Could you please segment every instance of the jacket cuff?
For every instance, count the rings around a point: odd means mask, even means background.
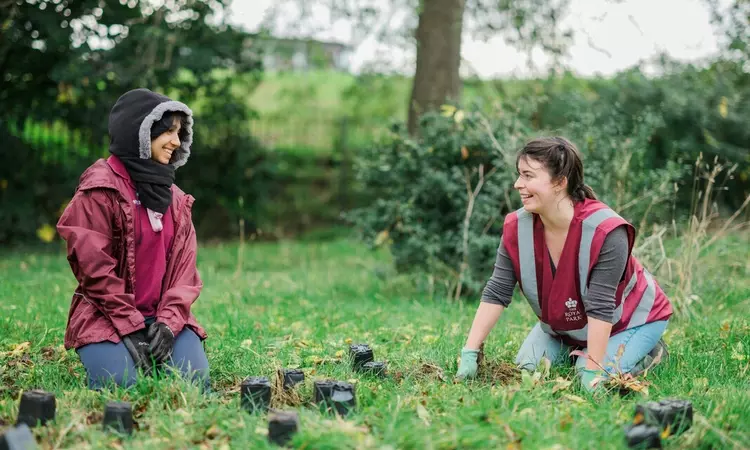
[[[145,319],[139,311],[136,312],[124,318],[111,318],[110,320],[117,332],[121,337],[145,328]]]
[[[167,325],[172,332],[175,337],[181,332],[184,327],[185,323],[179,316],[170,311],[166,310],[161,312],[157,312],[156,321],[161,322]]]

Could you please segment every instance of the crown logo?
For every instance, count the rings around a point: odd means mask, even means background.
[[[574,300],[570,298],[565,302],[565,304],[568,309],[575,309],[577,305],[577,302]]]

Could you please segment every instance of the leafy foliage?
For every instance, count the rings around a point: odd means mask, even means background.
[[[106,155],[107,119],[110,109],[120,95],[133,88],[144,87],[164,93],[187,104],[195,112],[196,134],[190,163],[178,173],[178,184],[200,197],[194,209],[198,216],[218,218],[217,223],[236,223],[239,216],[250,214],[234,207],[242,196],[251,211],[257,184],[246,176],[263,156],[260,147],[244,129],[251,114],[242,98],[233,94],[236,89],[251,91],[258,81],[261,67],[258,58],[244,51],[245,33],[223,24],[225,1],[186,0],[158,5],[147,1],[109,2],[104,9],[99,1],[69,2],[65,1],[11,2],[0,14],[5,39],[0,41],[0,132],[8,147],[3,149],[0,179],[8,186],[0,191],[0,201],[4,206],[3,220],[0,226],[0,242],[33,236],[37,228],[55,222],[61,205],[71,197],[80,173],[98,157]],[[31,119],[34,127],[62,123],[66,133],[64,137],[29,141],[22,131]]]

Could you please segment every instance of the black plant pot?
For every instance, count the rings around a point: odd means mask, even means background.
[[[658,449],[662,448],[661,443],[660,433],[658,428],[650,425],[641,424],[637,425],[631,425],[625,428],[625,436],[628,447],[638,449]]]
[[[28,426],[24,423],[23,423],[15,427],[10,428],[2,435],[0,435],[0,450],[32,450],[38,448],[34,437]]]
[[[653,401],[640,405],[636,405],[634,423],[644,423],[656,426],[663,430],[667,430],[669,435],[676,435],[685,431],[691,427],[693,419],[693,410],[692,403],[686,400],[672,399],[667,399],[657,402]]]
[[[296,369],[283,369],[283,385],[284,389],[289,389],[294,387],[298,384],[304,382],[305,376],[303,371]]]
[[[249,377],[241,383],[241,407],[245,410],[250,413],[267,411],[271,400],[271,383],[267,377]]]
[[[133,426],[132,405],[128,402],[109,402],[105,407],[103,422],[103,428],[106,430],[112,430],[124,434],[132,434]]]
[[[374,354],[372,349],[366,344],[355,344],[350,346],[350,356],[352,360],[353,369],[357,370],[361,368],[365,363],[374,361]]]
[[[39,425],[45,426],[48,421],[54,420],[56,411],[56,403],[54,394],[40,390],[32,390],[23,392],[19,407],[17,425],[23,423],[31,427]]]
[[[268,432],[268,440],[277,445],[282,446],[288,443],[299,429],[299,418],[296,412],[290,412],[283,411],[274,413],[269,419]]]
[[[354,386],[352,384],[344,382],[338,382],[334,384],[330,401],[332,407],[339,415],[343,416],[347,415],[356,408],[356,395]]]
[[[387,364],[384,362],[379,362],[371,361],[363,364],[361,371],[369,374],[381,377],[385,377],[387,374]]]

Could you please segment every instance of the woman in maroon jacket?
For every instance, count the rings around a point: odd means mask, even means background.
[[[191,306],[200,294],[202,283],[196,267],[197,240],[191,217],[192,198],[174,184],[175,170],[187,162],[192,141],[192,112],[186,105],[145,89],[136,89],[126,93],[118,99],[109,116],[110,158],[98,160],[83,173],[74,196],[57,224],[58,233],[67,241],[68,260],[79,285],[73,296],[65,336],[65,348],[75,348],[87,372],[89,387],[97,390],[112,381],[123,387],[134,384],[139,369],[148,374],[156,367],[165,364],[178,369],[185,376],[209,386],[208,362],[201,343],[207,336],[191,314]]]

